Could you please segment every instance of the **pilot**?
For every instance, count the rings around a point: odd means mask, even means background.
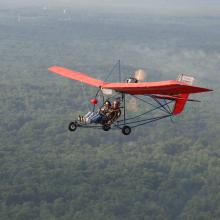
[[[99,123],[103,122],[107,120],[107,115],[109,110],[111,106],[111,102],[107,100],[103,103],[105,104],[100,108],[98,112],[89,112],[82,118],[84,118],[84,122],[89,123]]]
[[[100,108],[99,113],[106,115],[108,112],[111,106],[111,102],[107,100],[106,100],[102,108]]]

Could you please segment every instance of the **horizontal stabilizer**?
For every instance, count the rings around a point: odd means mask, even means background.
[[[170,95],[150,95],[150,97],[159,99],[174,100],[180,100],[183,99],[181,100],[185,99],[181,97],[181,95],[172,96]],[[186,100],[188,101],[195,102],[202,102],[200,100],[190,99]]]
[[[202,102],[200,100],[190,99],[186,100],[188,101],[195,102]]]

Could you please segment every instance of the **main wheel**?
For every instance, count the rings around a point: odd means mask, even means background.
[[[111,129],[110,125],[104,124],[102,127],[103,130],[106,131],[110,130]]]
[[[70,131],[75,131],[77,128],[77,123],[75,122],[70,122],[69,127],[68,127]]]
[[[125,135],[129,135],[131,132],[131,128],[128,126],[123,126],[122,131],[123,134]]]

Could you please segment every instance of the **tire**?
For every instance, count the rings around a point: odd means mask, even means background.
[[[77,128],[77,123],[75,122],[70,122],[69,127],[68,127],[70,131],[75,131]]]
[[[105,124],[105,125],[102,126],[102,129],[105,131],[109,131],[111,129],[110,125]]]
[[[123,126],[122,131],[123,134],[125,135],[129,135],[131,132],[131,128],[128,126]]]

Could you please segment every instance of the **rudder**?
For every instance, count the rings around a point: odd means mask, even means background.
[[[173,115],[177,115],[181,113],[184,109],[186,103],[189,97],[189,94],[181,94],[177,97],[179,98],[175,101],[174,107],[172,113]]]

